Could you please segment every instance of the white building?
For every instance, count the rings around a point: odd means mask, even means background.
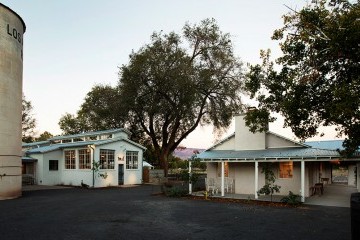
[[[142,184],[142,166],[143,152],[147,149],[129,139],[130,132],[124,129],[115,129],[110,130],[84,133],[80,134],[54,137],[47,141],[23,144],[23,181],[30,178],[34,184],[45,185],[67,185],[80,186],[82,182],[90,186],[101,187],[134,184]],[[93,171],[93,166],[98,167],[98,170]]]
[[[288,195],[289,191],[302,196],[302,201],[305,201],[305,197],[312,195],[319,185],[324,184],[334,184],[336,183],[355,187],[360,191],[360,156],[357,152],[352,158],[342,158],[337,150],[342,148],[342,141],[327,141],[299,143],[269,131],[260,133],[253,133],[246,127],[243,115],[239,115],[235,117],[235,133],[196,156],[207,163],[207,179],[211,180],[213,187],[220,191],[223,197],[226,190],[231,190],[236,194],[244,194],[255,195],[256,200],[258,197],[258,191],[265,183],[265,177],[261,172],[265,163],[272,163],[272,169],[276,176],[276,180],[275,184],[281,186],[279,195]],[[338,174],[339,171],[344,173]]]

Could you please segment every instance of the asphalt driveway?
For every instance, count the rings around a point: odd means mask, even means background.
[[[317,239],[350,239],[350,209],[346,208],[305,205],[299,208],[274,207],[253,205],[237,203],[224,203],[211,201],[170,198],[159,195],[153,196],[154,186],[147,185],[128,188],[84,189],[76,188],[53,190],[29,191],[23,192],[23,197],[13,200],[0,201],[0,239],[129,239],[133,240],[140,239],[257,239],[277,240],[286,239]]]

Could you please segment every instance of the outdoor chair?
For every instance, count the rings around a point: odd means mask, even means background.
[[[233,191],[233,187],[234,183],[233,185],[234,180],[233,178],[225,177],[224,186],[226,192],[229,193],[229,189],[231,194]]]
[[[215,195],[213,194],[218,192],[218,189],[215,182],[214,178],[209,178],[207,179],[206,180],[206,187],[208,192],[211,191],[212,191],[212,194]]]

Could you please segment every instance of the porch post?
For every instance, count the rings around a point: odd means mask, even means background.
[[[323,181],[321,181],[323,176],[322,171],[323,173],[323,166],[321,161],[320,163],[319,177],[319,181],[317,182],[321,183]]]
[[[221,195],[223,198],[224,194],[224,169],[225,171],[224,166],[224,161],[222,161],[221,164]]]
[[[303,159],[301,162],[301,201],[304,202],[305,202],[305,163]]]
[[[255,199],[258,199],[258,192],[257,194],[258,188],[258,161],[255,161]]]
[[[189,163],[189,193],[191,196],[192,192],[192,188],[191,175],[192,175],[191,170],[191,166],[192,162],[190,160]]]

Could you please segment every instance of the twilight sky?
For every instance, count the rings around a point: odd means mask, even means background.
[[[27,99],[32,102],[34,109],[34,116],[37,120],[37,132],[49,131],[54,135],[61,134],[58,124],[60,117],[67,112],[74,114],[79,108],[86,94],[97,83],[116,85],[118,78],[118,66],[128,63],[128,56],[132,50],[136,51],[143,45],[150,42],[150,36],[154,31],[175,32],[179,33],[186,22],[198,23],[205,18],[215,18],[223,32],[231,33],[236,55],[245,63],[259,63],[259,50],[270,48],[274,57],[279,56],[280,52],[277,42],[270,40],[273,31],[282,26],[281,16],[289,11],[285,5],[295,9],[303,6],[309,1],[301,0],[276,0],[266,1],[254,0],[250,1],[238,0],[183,0],[179,1],[159,0],[107,0],[101,1],[97,0],[33,0],[29,1],[19,0],[0,0],[9,7],[20,15],[26,23],[27,28],[24,38],[24,62],[23,91]],[[197,129],[181,144],[190,147],[197,147],[206,148],[212,146],[214,139],[211,126]],[[293,139],[290,129],[282,129],[282,120],[270,125],[270,130]],[[321,139],[332,139],[336,135],[330,130],[324,130],[331,132]],[[230,134],[235,130],[233,125],[222,137]]]

